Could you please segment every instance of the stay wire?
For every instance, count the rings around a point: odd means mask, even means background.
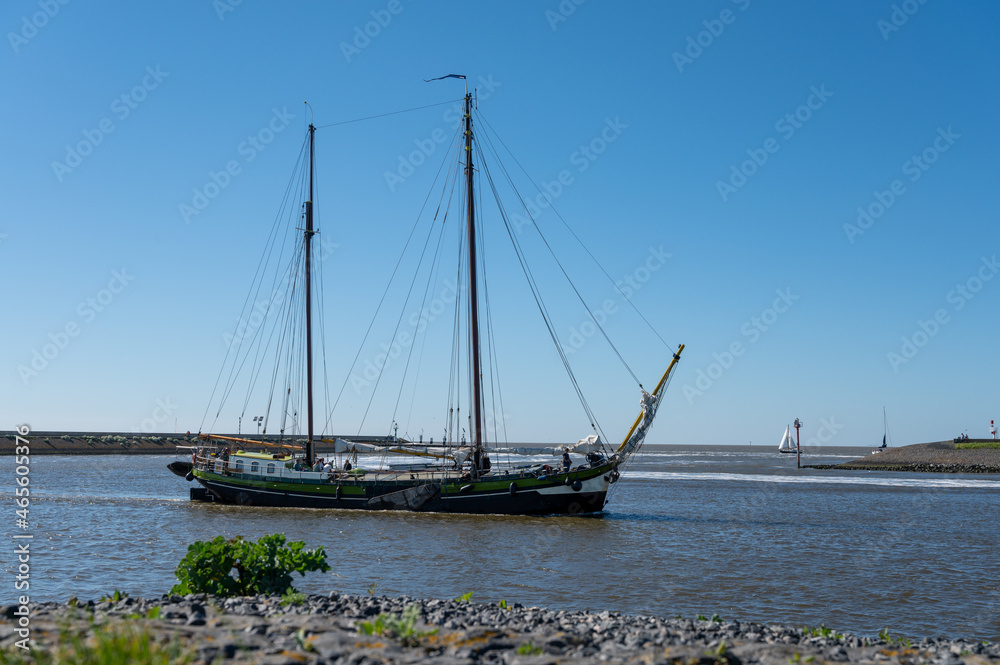
[[[668,344],[614,279],[607,271],[583,242],[554,206],[553,202],[549,200],[549,206],[557,217],[604,275],[657,338],[669,349],[677,348],[675,345]],[[485,117],[477,108],[476,113],[490,130],[531,183],[540,194],[545,195],[517,159]]]
[[[396,111],[370,116],[328,124],[316,127],[316,129],[320,129],[348,124],[401,114],[433,107],[460,102],[465,98],[459,98],[442,102]]]
[[[428,231],[416,268],[401,309],[391,339],[395,341],[406,310],[406,306],[409,302],[413,289],[416,283],[416,276],[419,272],[427,252],[427,248],[430,242],[434,225],[432,219],[432,223]],[[377,389],[385,370],[385,362],[379,370],[372,392],[359,426],[358,436],[359,435],[372,405]],[[444,165],[444,160],[435,179],[436,182]],[[444,191],[440,197],[444,198]]]
[[[404,257],[417,229],[424,210],[431,197],[432,188],[428,193],[415,219],[409,235],[403,247],[366,331],[363,339],[348,371],[347,376],[329,413],[325,427],[328,426],[350,379],[353,371],[362,352],[390,288],[401,265]],[[436,182],[444,165],[443,161],[434,180]]]
[[[532,222],[532,226],[536,231],[563,275],[587,313],[622,364],[641,389],[643,385],[622,355],[594,314],[570,277],[534,218],[530,213],[524,200],[514,184],[512,179],[496,153],[488,134],[484,133],[488,145],[494,152],[494,156],[509,185],[521,203]]]
[[[592,429],[606,439],[594,413],[585,398],[566,355],[560,343],[536,283],[527,264],[526,259],[511,227],[508,216],[500,200],[499,194],[488,167],[484,160],[481,170],[485,174],[493,192],[504,224],[536,303],[554,345],[580,401],[581,405],[589,419]]]
[[[238,321],[242,321],[252,297],[258,294],[269,262],[275,246],[275,239],[278,235],[284,216],[284,212],[294,184],[299,175],[308,140],[301,146],[296,166],[289,180],[283,199],[276,215],[265,247],[262,252],[256,268],[254,277],[242,307]],[[235,335],[228,347],[214,385],[199,427],[199,431],[203,431],[209,413],[230,358],[230,353],[238,357],[242,347],[242,338],[237,342]],[[219,400],[217,411],[210,427],[214,429],[225,403],[224,397]],[[233,370],[236,363],[235,359],[230,368],[230,372],[224,385],[228,386],[233,380]],[[239,333],[239,323],[235,332]]]

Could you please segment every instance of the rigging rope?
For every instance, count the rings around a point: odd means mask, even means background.
[[[554,206],[554,202],[547,197],[548,204],[553,212],[604,275],[657,338],[669,349],[677,348],[675,345],[668,344],[637,307],[616,281],[607,271],[583,242]],[[477,108],[476,115],[483,121],[520,169],[525,176],[539,194],[546,195],[530,176],[485,117]]]
[[[485,160],[481,167],[482,171],[486,176],[492,190],[507,232],[541,315],[582,406],[590,421],[591,426],[602,438],[606,437],[582,391],[556,333],[539,290],[511,226],[507,213],[500,200],[498,191]]]
[[[532,223],[532,226],[536,231],[548,250],[550,254],[564,276],[583,307],[627,371],[641,389],[643,385],[612,341],[582,296],[560,261],[529,210],[523,198],[514,184],[512,179],[500,160],[489,138],[489,134],[484,133],[487,139],[486,143],[493,152],[495,158],[509,185],[514,192]]]
[[[347,124],[385,117],[424,109],[460,102],[465,98],[459,98],[442,102],[391,112],[370,116],[328,124],[315,127],[319,129]]]

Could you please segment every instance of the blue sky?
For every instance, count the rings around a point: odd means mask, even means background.
[[[987,433],[990,418],[1000,419],[996,344],[1000,290],[996,212],[999,7],[993,2],[908,2],[764,3],[754,0],[672,3],[510,2],[499,5],[451,2],[262,3],[198,0],[163,5],[16,0],[2,9],[2,127],[0,251],[4,264],[0,422],[58,430],[198,429],[260,253],[303,141],[308,99],[320,125],[458,99],[462,84],[421,80],[461,72],[479,92],[479,110],[537,183],[569,176],[554,205],[615,278],[641,280],[631,299],[667,341],[688,346],[650,440],[661,443],[777,443],[786,423],[801,417],[804,439],[828,445],[868,445],[881,440],[884,405],[896,445]],[[342,384],[396,256],[434,178],[444,146],[400,182],[386,176],[438,130],[451,137],[453,110],[440,106],[376,120],[324,128],[317,135],[327,311],[337,315],[327,340],[331,384]],[[493,290],[509,440],[564,441],[587,435],[589,426],[529,301],[513,306],[525,287],[498,273]],[[654,383],[670,354],[569,242],[565,253],[592,307],[612,300],[607,329],[644,383]],[[637,389],[598,336],[585,339],[570,357],[609,437],[621,437],[638,409]],[[441,402],[428,387],[406,424],[410,433],[439,431]],[[587,316],[556,297],[557,333],[570,347]],[[337,432],[356,430],[367,395],[353,393],[334,419]],[[387,432],[392,416],[376,406],[365,431]],[[363,359],[392,339],[392,326],[374,333]],[[206,188],[214,195],[195,216],[183,212]],[[547,210],[539,218],[561,242],[558,221]],[[235,414],[216,428],[236,429]]]

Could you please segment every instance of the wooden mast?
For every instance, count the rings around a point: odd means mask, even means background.
[[[482,454],[482,402],[477,285],[477,271],[474,193],[474,174],[472,152],[471,94],[467,92],[465,99],[465,138],[467,210],[469,262],[470,306],[470,329],[472,358],[473,404],[473,476],[478,477]]]
[[[312,359],[311,290],[311,241],[314,234],[313,225],[314,133],[316,128],[311,123],[308,128],[309,134],[309,197],[305,204],[305,229],[304,233],[305,251],[305,304],[306,326],[306,355],[307,423],[306,460],[310,468],[314,463],[314,444]]]

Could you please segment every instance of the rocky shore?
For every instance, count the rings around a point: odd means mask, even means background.
[[[200,596],[164,596],[158,599],[126,598],[115,601],[32,604],[30,620],[31,639],[40,647],[52,652],[60,640],[67,645],[74,633],[91,640],[102,631],[142,631],[159,644],[174,644],[196,663],[324,664],[377,663],[662,663],[709,665],[821,663],[983,665],[1000,663],[1000,644],[965,640],[927,639],[916,642],[883,634],[879,637],[856,637],[821,628],[808,628],[725,621],[719,618],[674,619],[624,615],[608,612],[570,612],[512,605],[390,597],[359,597],[332,593],[328,596],[301,596],[286,605],[277,596],[223,599]],[[16,606],[1,607],[0,644],[8,653],[17,652]]]
[[[959,448],[959,444],[952,442],[936,442],[885,449],[846,463],[834,465],[804,465],[805,468],[824,469],[920,472],[1000,474],[1000,449],[984,447],[976,448]],[[989,440],[970,440],[967,444],[991,444],[996,442]]]

